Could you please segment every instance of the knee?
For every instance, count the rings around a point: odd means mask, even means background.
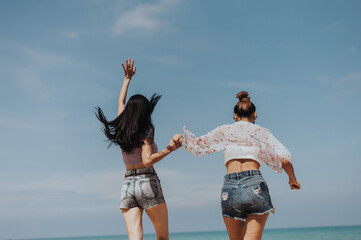
[[[135,231],[129,231],[128,234],[129,240],[142,240],[143,238],[143,232]]]

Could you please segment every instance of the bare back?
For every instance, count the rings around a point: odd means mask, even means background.
[[[228,161],[226,165],[227,170],[227,174],[236,172],[240,172],[250,170],[257,170],[260,168],[260,164],[256,161],[252,159],[233,159],[229,161]]]

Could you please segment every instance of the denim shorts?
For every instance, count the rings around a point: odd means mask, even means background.
[[[160,204],[165,202],[161,186],[160,181],[154,169],[151,167],[149,168],[144,168],[129,170],[125,174],[126,176],[123,183],[121,193],[121,198],[120,209],[129,209],[135,207],[146,209],[154,207]]]
[[[250,170],[234,173],[226,174],[224,178],[224,184],[222,188],[221,197],[222,214],[224,217],[228,217],[244,221],[246,220],[247,216],[254,214],[262,215],[269,212],[273,212],[274,208],[272,204],[271,199],[267,185],[259,170]]]

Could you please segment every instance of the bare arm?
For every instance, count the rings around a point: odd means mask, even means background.
[[[136,71],[136,66],[134,66],[134,59],[131,61],[130,57],[128,60],[125,60],[126,65],[124,66],[123,62],[122,65],[124,71],[124,75],[125,75],[122,87],[120,93],[118,101],[118,112],[117,116],[119,116],[123,111],[125,107],[126,102],[126,98],[129,85],[131,78],[132,78]]]
[[[291,189],[300,189],[301,187],[300,183],[297,180],[295,175],[293,166],[291,162],[282,158],[280,158],[281,164],[282,162],[282,167],[285,171],[286,173],[289,177],[289,184]]]
[[[178,140],[175,139],[179,139],[180,134],[177,134],[173,136],[173,137],[170,141],[167,147],[157,153],[152,153],[152,147],[153,139],[149,138],[146,138],[142,147],[142,157],[143,163],[145,167],[149,167],[153,165],[161,160],[172,152],[176,150],[182,146],[181,144],[174,142]]]

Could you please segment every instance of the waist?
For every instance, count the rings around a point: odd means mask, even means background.
[[[258,170],[249,170],[245,171],[229,173],[224,176],[225,180],[235,179],[238,180],[242,180],[240,179],[252,176],[262,176],[261,172]]]
[[[148,167],[150,168],[140,168],[127,170],[125,174],[125,178],[132,176],[134,176],[146,174],[156,174],[156,172],[154,168],[152,167]]]
[[[258,162],[253,159],[231,159],[226,163],[227,173],[240,172],[250,170],[258,170],[260,167],[261,166],[259,162]]]

